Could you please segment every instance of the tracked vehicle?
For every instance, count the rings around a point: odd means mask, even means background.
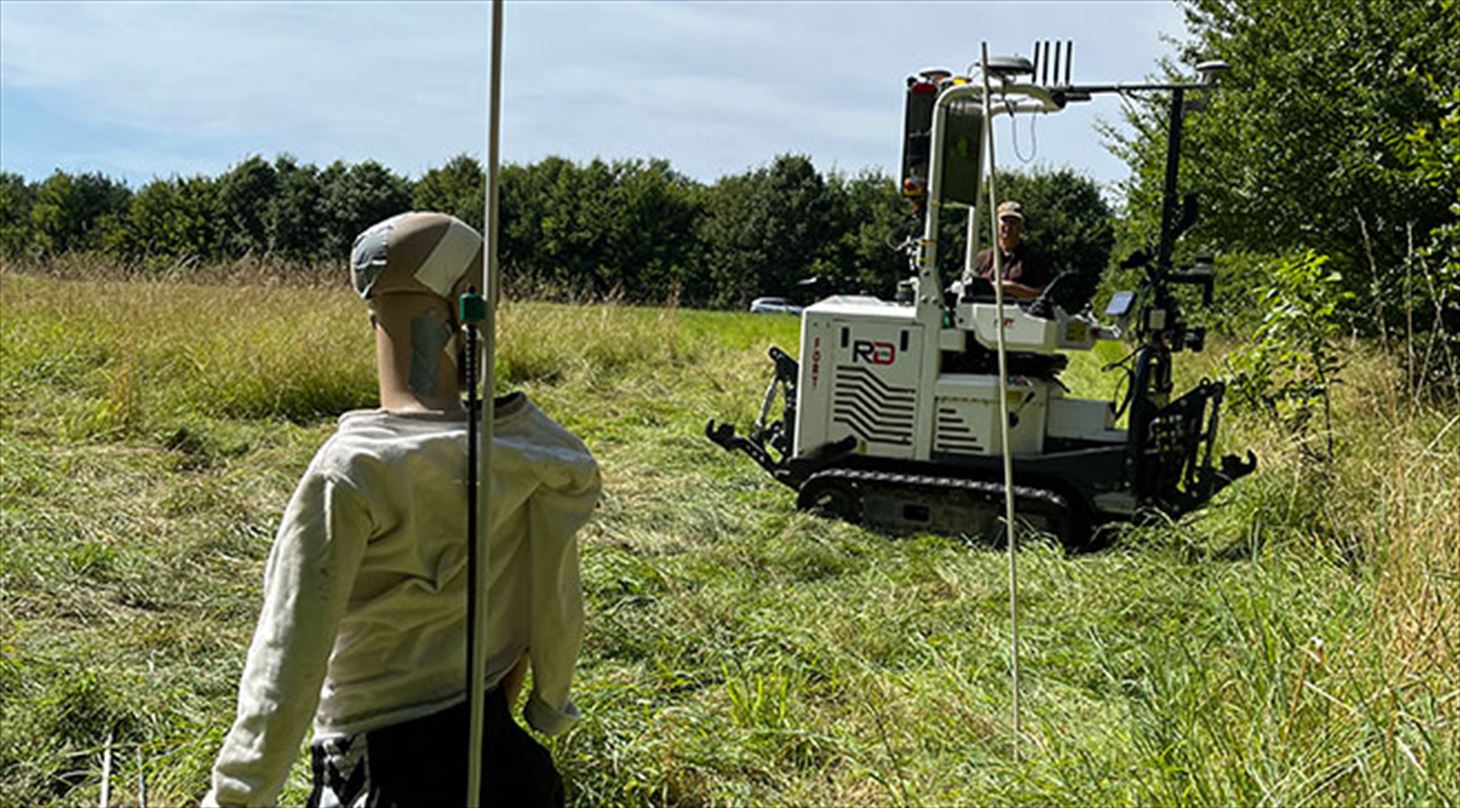
[[[998,525],[1004,500],[996,331],[1002,324],[1006,349],[1008,431],[1018,518],[1071,544],[1084,543],[1099,526],[1159,513],[1173,518],[1202,507],[1221,489],[1255,469],[1255,456],[1212,458],[1224,385],[1210,379],[1175,397],[1171,375],[1173,354],[1203,349],[1204,331],[1188,324],[1174,286],[1199,286],[1203,305],[1211,302],[1213,274],[1209,259],[1180,270],[1173,268],[1173,246],[1197,215],[1194,197],[1176,198],[1182,124],[1187,92],[1210,87],[1221,63],[1201,64],[1202,83],[1071,85],[1067,54],[1063,83],[1045,46],[1041,66],[1016,56],[989,61],[993,114],[1050,114],[1103,93],[1162,92],[1170,95],[1162,222],[1158,244],[1129,257],[1122,266],[1145,270],[1139,290],[1115,294],[1101,323],[1089,312],[1092,285],[1061,275],[1034,301],[1006,301],[1001,325],[990,282],[974,275],[986,139],[982,82],[931,69],[907,80],[901,190],[924,216],[923,238],[908,245],[911,271],[894,302],[867,296],[832,296],[803,309],[799,361],[774,346],[769,351],[775,369],[758,418],[745,435],[730,424],[707,423],[705,436],[728,451],[744,453],[795,492],[798,507],[895,533],[923,531],[979,535]],[[1075,399],[1058,379],[1071,351],[1090,351],[1099,341],[1125,339],[1134,349],[1118,366],[1128,376],[1122,401]],[[945,289],[937,268],[939,216],[952,205],[969,208],[968,240],[963,277]]]

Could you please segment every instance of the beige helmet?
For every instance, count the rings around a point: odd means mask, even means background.
[[[453,310],[456,299],[469,285],[480,282],[483,258],[483,239],[477,231],[453,216],[431,212],[408,212],[389,218],[370,227],[357,237],[351,253],[351,277],[355,289],[365,301],[383,295],[402,293],[431,293],[446,300]]]

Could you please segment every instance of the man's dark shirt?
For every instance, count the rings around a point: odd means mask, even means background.
[[[1021,242],[1011,253],[1003,253],[1002,260],[1003,279],[1013,281],[1035,289],[1041,289],[1049,284],[1051,279],[1047,261],[1042,253],[1030,245]],[[992,247],[979,252],[975,260],[975,274],[993,280],[993,258]]]

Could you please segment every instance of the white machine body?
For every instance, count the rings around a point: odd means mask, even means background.
[[[927,71],[907,83],[902,194],[913,199],[923,220],[921,237],[904,242],[913,272],[898,284],[898,303],[862,296],[833,296],[803,309],[799,358],[770,347],[775,370],[755,424],[742,436],[731,423],[706,422],[706,437],[728,451],[742,452],[797,493],[797,508],[899,532],[928,530],[961,534],[994,528],[1008,493],[995,471],[1013,472],[1019,513],[1036,527],[1079,543],[1104,523],[1127,520],[1144,507],[1175,517],[1201,507],[1226,486],[1255,469],[1256,457],[1229,455],[1211,463],[1224,384],[1207,380],[1173,400],[1170,356],[1175,350],[1200,350],[1203,332],[1184,323],[1170,284],[1199,284],[1210,303],[1211,270],[1177,273],[1170,264],[1171,248],[1196,209],[1176,202],[1177,151],[1186,84],[1051,86],[1018,81],[1033,69],[1019,60],[1004,60],[999,68],[997,89],[940,71]],[[1083,314],[1091,292],[1084,278],[1059,276],[1033,301],[1004,300],[1002,311],[991,301],[997,290],[977,273],[986,147],[993,115],[1058,113],[1070,101],[1131,89],[1172,92],[1161,239],[1154,253],[1131,256],[1147,273],[1139,293],[1118,293],[1105,313],[1134,326],[1137,347],[1128,357],[1128,431],[1119,428],[1113,402],[1069,397],[1058,375],[1071,351],[1086,351],[1121,334]],[[939,230],[953,208],[967,208],[961,275],[946,286],[940,275]],[[784,409],[781,420],[771,417],[779,393]],[[997,92],[998,103],[985,103],[985,92]],[[1005,424],[1010,464],[1003,463]]]
[[[801,456],[851,436],[858,454],[921,461],[949,455],[996,455],[1002,452],[997,375],[942,372],[941,352],[963,350],[969,337],[992,350],[996,339],[995,306],[977,303],[960,305],[952,328],[941,328],[935,341],[929,338],[916,306],[893,303],[870,297],[838,295],[806,308],[803,313],[793,455]],[[1049,437],[1124,444],[1126,432],[1115,428],[1115,413],[1110,401],[1069,398],[1059,381],[1011,374],[1007,386],[1011,449],[1016,456],[1042,454]],[[1056,309],[1053,318],[1035,317],[1013,304],[1005,306],[1005,340],[1009,351],[1045,354],[1093,348],[1097,340],[1118,338],[1118,334],[1083,317],[1071,317]]]

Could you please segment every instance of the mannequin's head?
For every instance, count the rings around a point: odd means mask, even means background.
[[[394,216],[367,229],[356,240],[351,256],[351,274],[354,288],[367,303],[376,337],[381,406],[390,411],[456,411],[460,409],[462,362],[458,337],[457,300],[468,288],[480,282],[483,258],[483,240],[475,230],[453,217],[442,213],[414,212]]]

